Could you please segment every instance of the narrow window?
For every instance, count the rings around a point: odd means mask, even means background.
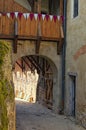
[[[74,6],[73,4],[74,7],[73,12],[73,16],[74,18],[78,16],[78,0],[74,0]]]

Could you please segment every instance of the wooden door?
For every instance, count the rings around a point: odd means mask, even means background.
[[[71,74],[70,79],[70,98],[69,96],[70,102],[70,114],[71,116],[75,116],[75,105],[76,93],[75,95],[76,91],[76,76],[72,76]]]

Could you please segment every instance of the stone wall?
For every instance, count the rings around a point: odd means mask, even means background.
[[[15,130],[15,113],[14,92],[12,78],[12,56],[11,58],[12,54],[12,49],[11,44],[5,41],[4,43],[4,41],[0,41],[0,129],[3,130]]]
[[[66,94],[65,101],[66,101],[65,105],[65,109],[66,113],[70,113],[70,82],[70,78],[68,74],[70,73],[74,75],[75,73],[76,77],[76,100],[75,98],[76,106],[75,110],[76,118],[78,118],[81,122],[85,122],[83,123],[86,127],[86,28],[85,30],[86,22],[86,16],[85,18],[86,10],[86,1],[84,0],[79,1],[79,13],[77,17],[75,18],[73,18],[73,2],[74,1],[70,0],[68,1],[67,2],[67,39],[66,56],[66,91],[65,96]]]
[[[52,71],[53,75],[53,104],[55,109],[57,110],[61,109],[58,107],[60,107],[61,95],[61,63],[60,59],[61,61],[60,57],[61,58],[58,54],[57,56],[57,44],[52,42],[41,42],[39,53],[40,54],[36,54],[35,51],[35,45],[34,41],[23,41],[25,42],[19,41],[18,43],[18,47],[17,52],[15,55],[14,53],[12,57],[13,61],[13,66],[17,60],[22,57],[25,56],[35,55],[43,57],[48,61],[49,61]]]

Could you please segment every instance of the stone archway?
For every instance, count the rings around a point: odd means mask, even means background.
[[[14,66],[15,66],[13,70],[13,78],[15,90],[15,97],[18,98],[23,99],[27,101],[35,103],[37,101],[42,104],[45,104],[47,107],[52,109],[53,104],[56,99],[55,93],[56,85],[55,87],[56,81],[56,77],[58,77],[58,71],[54,63],[48,57],[39,55],[40,56],[32,55],[28,55],[30,56],[25,56],[18,59],[15,64]]]
[[[13,53],[12,58],[13,62],[13,66],[17,60],[18,59],[21,57],[33,55],[38,56],[44,57],[50,64],[53,72],[53,105],[56,110],[59,110],[61,98],[61,90],[60,86],[61,72],[61,61],[60,61],[61,59],[59,55],[57,55],[57,50],[56,52],[57,45],[54,43],[42,42],[40,48],[39,54],[35,54],[35,49],[34,42],[32,41],[27,41],[23,42],[21,40],[18,44],[18,49],[16,54]]]

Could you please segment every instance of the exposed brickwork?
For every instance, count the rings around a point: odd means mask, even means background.
[[[74,60],[76,60],[82,55],[86,53],[86,45],[84,45],[75,53],[74,58]]]
[[[16,11],[19,12],[29,12],[29,11],[20,5],[18,3],[14,2],[14,6],[13,11],[16,12]]]
[[[29,10],[27,10],[27,9],[23,7],[19,4],[15,2],[13,1],[15,0],[0,0],[0,12],[29,12]]]

